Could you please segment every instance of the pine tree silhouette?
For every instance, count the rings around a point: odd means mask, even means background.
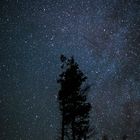
[[[87,92],[89,88],[89,86],[86,86],[83,90],[81,87],[83,83],[84,82],[85,82],[87,78],[79,68],[78,64],[75,62],[73,57],[72,57],[69,59],[68,59],[63,55],[61,55],[60,60],[61,58],[62,65],[61,67],[63,71],[59,76],[59,78],[57,82],[60,83],[61,88],[60,89],[58,95],[59,104],[62,117],[61,136],[61,140],[64,140],[66,136],[67,136],[73,140],[77,140],[86,139],[89,128],[89,114],[91,107],[90,103],[87,103]],[[69,129],[69,133],[68,131]]]
[[[106,135],[105,134],[102,138],[102,140],[108,140],[108,136]]]
[[[122,140],[127,140],[128,136],[126,135],[125,134],[122,138]]]

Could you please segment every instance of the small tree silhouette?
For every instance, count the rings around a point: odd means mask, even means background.
[[[59,76],[59,78],[57,82],[60,83],[61,87],[58,94],[58,98],[62,117],[61,140],[65,140],[63,139],[67,136],[73,140],[77,140],[86,139],[89,128],[89,112],[91,108],[91,106],[88,102],[87,104],[87,92],[89,88],[89,86],[87,86],[83,89],[80,88],[87,78],[79,68],[78,64],[75,62],[73,57],[72,57],[69,59],[68,59],[63,55],[61,55],[60,60],[61,58],[62,65],[61,67],[63,71]],[[70,136],[67,135],[71,134],[70,135]],[[68,132],[69,129],[69,134]]]
[[[102,140],[108,140],[108,136],[106,135],[105,134],[102,138]]]
[[[128,136],[126,135],[125,134],[122,138],[122,140],[127,140]]]

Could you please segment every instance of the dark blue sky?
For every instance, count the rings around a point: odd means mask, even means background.
[[[139,26],[140,22],[140,6],[136,0],[55,0],[1,0],[0,5],[0,90],[0,140],[54,140],[58,135],[60,127],[60,118],[57,99],[57,95],[59,88],[56,80],[60,72],[60,62],[59,58],[62,53],[68,57],[73,55],[75,59],[88,78],[88,83],[92,85],[89,95],[89,99],[93,106],[91,114],[91,120],[99,135],[107,134],[111,137],[119,137],[125,133],[133,136],[136,140],[140,137],[139,133],[140,119],[140,67],[139,63],[140,59],[140,44],[139,40],[140,36],[140,30]]]

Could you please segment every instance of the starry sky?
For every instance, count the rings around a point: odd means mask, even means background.
[[[73,56],[79,65],[81,70],[88,76],[87,82],[92,86],[89,93],[89,100],[92,105],[91,118],[91,124],[95,129],[97,133],[94,137],[98,137],[103,134],[108,134],[110,138],[118,139],[124,134],[129,134],[131,140],[138,140],[140,137],[140,57],[140,17],[140,6],[138,0],[1,0],[0,3],[0,113],[0,140],[55,140],[60,132],[60,117],[57,97],[59,86],[56,81],[60,72],[61,72],[59,55],[63,54],[68,57]]]

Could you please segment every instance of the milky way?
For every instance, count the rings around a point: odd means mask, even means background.
[[[106,134],[111,138],[119,139],[123,134],[130,134],[129,139],[138,140],[140,137],[140,66],[140,44],[139,40],[140,36],[140,27],[139,29],[140,19],[139,17],[140,13],[138,0],[77,0],[18,0],[2,0],[0,4],[0,90],[0,140],[54,140],[58,136],[60,127],[60,116],[58,106],[57,95],[59,87],[56,81],[60,72],[60,62],[59,58],[61,54],[68,56],[73,56],[88,78],[88,82],[91,86],[89,94],[89,99],[93,107],[91,113],[91,123],[97,133],[93,138]]]

